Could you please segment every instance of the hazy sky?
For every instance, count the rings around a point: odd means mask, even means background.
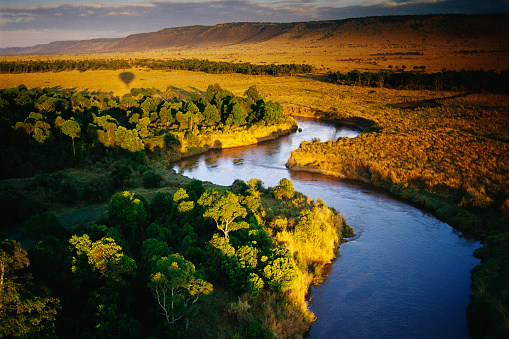
[[[257,22],[287,22],[338,19],[382,15],[457,13],[468,14],[509,13],[509,0],[181,0],[177,1],[103,0],[76,0],[72,1],[50,0],[0,0],[0,47],[23,47],[60,40],[77,40],[112,37],[123,37],[135,33],[156,31],[164,28],[194,25],[213,25],[219,23],[252,21]]]

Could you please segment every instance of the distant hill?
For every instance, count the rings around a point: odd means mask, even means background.
[[[0,55],[66,54],[73,53],[133,52],[166,49],[174,49],[211,47],[268,42],[278,43],[287,42],[303,43],[320,40],[330,43],[339,42],[344,43],[353,42],[360,37],[370,37],[374,39],[385,39],[396,36],[409,42],[418,39],[419,44],[428,37],[457,40],[471,38],[482,39],[486,37],[498,37],[505,40],[509,35],[509,15],[503,14],[491,15],[432,15],[410,16],[389,16],[358,18],[341,20],[289,23],[229,23],[212,26],[192,26],[168,28],[155,32],[130,35],[124,38],[110,39],[94,39],[78,41],[60,41],[23,48],[0,48]]]

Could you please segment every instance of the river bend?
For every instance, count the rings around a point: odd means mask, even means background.
[[[310,308],[318,318],[310,330],[308,338],[469,338],[466,323],[466,309],[469,299],[470,271],[480,262],[471,255],[480,246],[479,242],[465,237],[427,212],[407,204],[376,188],[365,184],[333,178],[314,173],[290,172],[285,166],[291,151],[297,148],[302,141],[318,138],[322,141],[334,140],[340,137],[355,137],[359,133],[350,128],[312,119],[296,119],[303,131],[262,144],[226,150],[215,150],[174,163],[174,169],[185,176],[222,185],[231,185],[235,179],[249,180],[255,178],[262,180],[265,187],[274,187],[282,177],[291,179],[296,189],[314,199],[319,198],[342,213],[357,236],[340,246],[341,254],[331,266],[329,274],[324,282],[310,291]]]

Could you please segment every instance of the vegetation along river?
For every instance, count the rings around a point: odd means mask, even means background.
[[[323,141],[336,139],[340,137],[355,137],[359,133],[349,128],[321,121],[298,119],[299,127],[304,130],[279,139],[254,146],[213,151],[175,163],[173,169],[189,177],[224,185],[231,185],[235,179],[248,180],[252,178],[262,179],[266,188],[276,186],[279,180],[284,177],[291,179],[296,189],[314,199],[319,198],[342,213],[357,235],[341,246],[341,255],[333,262],[328,276],[322,284],[312,288],[309,296],[311,309],[318,318],[309,331],[310,338],[467,338],[466,309],[469,300],[470,272],[479,261],[472,256],[474,250],[481,246],[478,241],[465,238],[451,227],[428,213],[405,203],[373,187],[355,182],[342,180],[321,175],[288,171],[285,166],[291,151],[297,148],[301,141],[317,138]]]

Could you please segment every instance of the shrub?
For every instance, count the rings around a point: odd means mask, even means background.
[[[163,181],[163,177],[159,174],[154,172],[155,171],[146,171],[143,175],[143,184],[145,188],[155,188],[159,187],[161,182]]]
[[[279,181],[278,185],[274,188],[274,195],[277,199],[281,200],[284,198],[289,199],[293,198],[294,194],[295,193],[293,184],[289,179],[285,178],[284,178]]]
[[[132,171],[130,167],[126,165],[122,165],[121,167],[112,171],[110,175],[113,181],[114,187],[116,188],[120,188],[125,186],[128,181],[134,177],[133,171]]]
[[[108,206],[109,220],[111,224],[119,226],[126,236],[132,239],[138,235],[140,229],[146,226],[149,207],[147,200],[142,196],[136,193],[131,193],[125,190],[124,192],[116,194],[110,201]]]

